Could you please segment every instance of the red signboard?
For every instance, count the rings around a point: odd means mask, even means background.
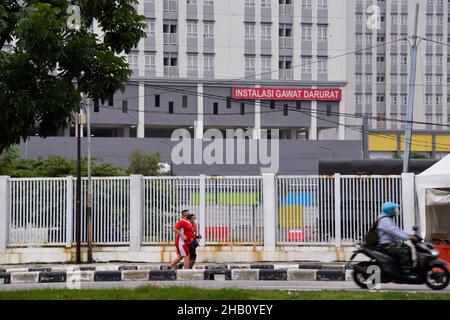
[[[320,101],[340,101],[342,98],[342,90],[338,88],[332,89],[323,89],[301,88],[260,88],[242,87],[233,88],[233,99],[238,100],[296,100],[313,101],[311,100]]]

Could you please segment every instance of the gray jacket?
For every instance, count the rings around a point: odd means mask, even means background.
[[[392,218],[382,213],[379,217],[377,229],[379,240],[379,244],[381,245],[394,243],[400,240],[409,240],[412,235],[404,231],[397,227]]]

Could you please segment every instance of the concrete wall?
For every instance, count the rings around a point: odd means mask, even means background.
[[[362,159],[361,141],[338,141],[320,140],[316,141],[296,140],[279,140],[279,174],[318,174],[318,161],[324,159],[349,160]],[[133,150],[138,149],[148,152],[161,151],[163,161],[170,163],[171,148],[167,143],[173,146],[178,143],[165,139],[147,138],[143,139],[133,138],[94,138],[92,140],[92,156],[102,158],[107,162],[120,166],[128,166],[130,156]],[[52,137],[45,139],[37,137],[31,137],[29,141],[20,145],[22,156],[28,155],[28,158],[35,158],[39,156],[59,155],[76,159],[76,140],[72,137]],[[255,175],[260,174],[261,165],[250,165],[247,157],[246,165],[178,165],[174,166],[175,175],[195,175],[199,174],[214,175]],[[82,143],[82,157],[86,156],[86,141]],[[204,142],[205,147],[210,143]],[[246,147],[247,153],[250,148]]]

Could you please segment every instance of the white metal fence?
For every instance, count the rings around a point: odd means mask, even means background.
[[[379,213],[380,205],[385,201],[394,201],[402,204],[404,183],[401,176],[278,176],[274,179],[265,180],[260,176],[211,177],[207,176],[177,177],[131,177],[93,178],[93,243],[99,245],[157,245],[173,243],[175,236],[172,227],[180,217],[181,210],[188,209],[197,214],[200,232],[206,245],[266,245],[265,237],[273,231],[276,245],[352,245],[360,240]],[[9,196],[5,201],[9,203],[6,217],[9,224],[7,242],[8,246],[53,245],[58,246],[62,245],[71,246],[75,240],[76,178],[58,178],[8,179]],[[81,241],[87,241],[86,215],[87,181],[82,179],[82,190]],[[135,178],[140,192],[131,191],[131,180]],[[404,218],[401,214],[398,219],[399,226],[404,227]],[[262,191],[275,190],[274,194]],[[142,202],[142,206],[130,205]]]

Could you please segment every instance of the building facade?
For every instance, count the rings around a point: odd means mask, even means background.
[[[389,157],[403,150],[409,75],[411,37],[414,31],[415,0],[227,0],[142,0],[135,6],[139,13],[145,16],[147,37],[127,56],[133,74],[124,92],[118,92],[104,104],[91,102],[93,137],[169,139],[175,128],[187,128],[193,138],[201,138],[208,128],[228,129],[253,129],[252,138],[261,138],[261,129],[279,129],[281,140],[307,140],[348,141],[359,140],[371,157]],[[450,93],[448,84],[450,80],[450,27],[449,2],[441,0],[418,0],[420,7],[418,34],[419,38],[414,117],[414,128],[417,139],[413,143],[414,150],[437,155],[450,152],[450,138],[448,134],[450,115]],[[339,99],[264,98],[252,97],[246,99],[233,97],[234,90],[244,88],[295,90],[341,90]],[[68,137],[75,135],[74,127],[61,131],[56,135]]]

